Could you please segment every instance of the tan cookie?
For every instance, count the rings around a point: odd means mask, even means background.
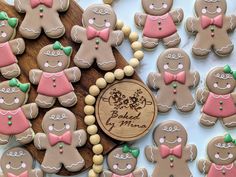
[[[209,159],[210,160],[206,160],[204,159],[199,161],[198,164],[198,168],[201,173],[207,175],[207,177],[235,177],[236,171],[236,161],[235,163],[236,157],[236,141],[232,139],[231,135],[229,134],[228,134],[224,136],[218,136],[213,139],[208,143],[207,152]]]
[[[147,84],[151,87],[150,88],[158,90],[157,97],[158,110],[161,112],[168,112],[171,108],[173,104],[176,104],[176,107],[179,111],[186,112],[193,110],[195,107],[195,101],[192,96],[190,88],[194,88],[198,85],[200,78],[199,73],[195,71],[195,72],[190,71],[190,61],[189,57],[186,52],[181,49],[173,48],[174,49],[169,49],[163,52],[159,57],[157,62],[157,66],[160,73],[149,73]]]
[[[61,43],[57,41],[53,45],[49,45],[41,49],[38,55],[37,60],[38,65],[40,69],[32,69],[29,74],[29,78],[32,84],[38,85],[38,90],[37,88],[38,95],[36,99],[36,103],[37,103],[39,107],[45,108],[49,108],[53,106],[58,97],[60,104],[66,107],[70,107],[74,106],[77,102],[77,97],[75,93],[74,94],[74,89],[71,83],[77,82],[80,80],[81,74],[80,70],[76,67],[68,68],[70,64],[70,59],[72,52],[72,48],[68,46],[69,47],[64,47]]]
[[[87,137],[85,130],[76,130],[77,126],[77,121],[75,115],[70,111],[64,108],[54,108],[47,112],[44,117],[42,122],[42,126],[44,133],[37,133],[34,140],[34,144],[38,150],[46,150],[43,162],[42,161],[41,168],[47,173],[57,173],[62,168],[62,164],[68,171],[75,172],[81,170],[85,164],[84,160],[76,148],[82,146],[86,143]]]
[[[136,169],[137,162],[137,158],[138,158],[140,152],[139,149],[130,147],[127,145],[125,145],[121,148],[117,148],[112,151],[108,156],[107,162],[109,170],[105,170],[101,175],[101,177],[146,177],[148,176],[147,171],[145,168]]]
[[[211,51],[212,48],[217,55],[222,56],[229,55],[233,50],[234,46],[230,39],[228,33],[236,28],[236,15],[226,16],[227,4],[226,0],[196,0],[195,6],[195,10],[197,17],[192,17],[187,19],[186,24],[186,28],[189,33],[196,34],[196,38],[192,48],[193,53],[197,56],[203,57],[208,55]]]
[[[26,144],[31,142],[34,137],[34,132],[28,119],[33,119],[37,117],[38,113],[38,108],[36,103],[25,104],[28,99],[28,93],[30,89],[30,83],[24,83],[26,84],[20,83],[17,79],[13,78],[12,80],[6,81],[0,83],[0,145],[7,144],[11,136],[15,136],[16,140],[17,141],[22,144]]]
[[[58,38],[64,35],[65,31],[65,28],[61,21],[59,16],[59,12],[66,12],[69,7],[69,0],[14,0],[14,5],[16,10],[20,13],[25,13],[25,16],[23,21],[19,29],[20,32],[23,37],[29,39],[34,39],[38,38],[41,33],[42,29],[43,29],[46,35],[51,38]]]
[[[177,46],[181,41],[181,39],[177,32],[176,24],[178,24],[182,21],[184,17],[184,13],[182,9],[171,10],[173,4],[173,0],[142,0],[142,5],[145,12],[146,13],[136,13],[134,18],[135,22],[135,23],[138,27],[143,28],[143,47],[147,49],[151,49],[155,48],[158,44],[160,40],[163,40],[165,46],[169,48]]]
[[[97,64],[100,69],[105,70],[112,70],[116,65],[116,60],[113,53],[112,48],[118,46],[122,43],[124,39],[124,35],[122,31],[118,30],[116,31],[114,30],[116,25],[117,18],[115,13],[111,6],[103,4],[93,4],[86,9],[83,14],[83,27],[79,26],[75,26],[72,28],[71,35],[73,41],[81,44],[80,48],[75,57],[74,61],[77,66],[81,68],[89,68],[93,64],[95,59]]]
[[[236,94],[233,92],[236,86],[236,72],[232,71],[229,65],[224,66],[226,67],[217,67],[211,70],[207,76],[206,81],[206,89],[198,89],[196,94],[198,102],[203,105],[201,118],[200,121],[201,124],[208,127],[215,125],[218,119],[221,119],[223,123],[226,127],[231,128],[236,126],[236,105],[235,107],[236,99]]]
[[[20,147],[17,147],[9,149],[3,153],[0,163],[3,174],[1,175],[0,176],[3,177],[43,177],[43,172],[39,169],[33,169],[33,159],[31,155],[26,149]]]
[[[1,10],[0,15],[0,65],[0,71],[3,76],[4,77],[8,79],[15,78],[13,77],[17,77],[20,75],[21,71],[18,65],[18,61],[15,55],[19,55],[23,53],[25,50],[25,44],[23,39],[21,38],[14,39],[16,34],[16,30],[18,23],[18,19],[16,18],[12,18],[8,17],[7,13]]]
[[[192,161],[196,159],[197,153],[197,149],[195,145],[187,145],[187,133],[185,129],[182,125],[177,122],[173,121],[167,121],[158,125],[155,129],[153,135],[154,141],[156,146],[147,146],[145,149],[145,153],[146,157],[149,161],[153,163],[157,163],[153,172],[152,176],[171,177],[191,177],[192,175],[187,164],[188,161]]]

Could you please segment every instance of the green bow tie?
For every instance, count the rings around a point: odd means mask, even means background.
[[[236,140],[232,138],[233,137],[229,134],[226,134],[224,138],[225,143],[232,143],[236,145]]]
[[[9,86],[12,87],[18,87],[21,91],[25,93],[28,92],[29,88],[30,88],[30,84],[29,83],[23,84],[18,80],[15,78],[11,79],[9,82]]]
[[[224,72],[228,74],[232,74],[233,77],[236,81],[236,71],[233,71],[229,65],[226,65],[224,68]]]
[[[16,18],[9,18],[6,12],[2,11],[0,13],[0,20],[7,20],[10,27],[11,26],[13,28],[15,28],[16,27],[18,23],[18,19]]]
[[[125,153],[131,153],[133,157],[137,158],[139,156],[140,152],[141,151],[137,148],[132,148],[127,145],[124,145],[122,150],[124,154]]]
[[[71,55],[72,51],[72,47],[68,46],[68,47],[61,46],[63,45],[59,42],[57,40],[53,45],[53,49],[56,50],[63,50],[66,55],[69,56]]]

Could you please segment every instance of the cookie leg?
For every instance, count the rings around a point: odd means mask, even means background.
[[[16,63],[13,64],[5,67],[2,67],[1,70],[1,74],[2,74],[4,78],[10,79],[16,77],[18,77],[20,75],[21,71],[18,64]]]
[[[23,133],[15,135],[16,139],[16,141],[17,141],[22,144],[27,144],[31,142],[34,138],[35,133],[34,132],[32,128],[28,128],[30,129],[25,130]]]
[[[85,163],[85,162],[81,155],[77,152],[71,152],[71,153],[66,155],[68,156],[65,158],[63,163],[65,167],[68,171],[73,172],[79,171],[84,167]]]
[[[218,119],[215,117],[210,116],[206,114],[202,113],[200,120],[200,122],[203,126],[210,127],[215,125]]]
[[[205,41],[207,40],[205,39],[200,35],[197,35],[194,43],[192,49],[193,54],[200,57],[205,57],[211,52],[212,42],[209,38],[209,41]]]
[[[189,91],[187,91],[183,94],[185,95],[179,95],[179,96],[176,100],[176,107],[179,111],[184,112],[188,112],[192,111],[195,107],[196,104],[194,99],[193,98],[193,97]]]
[[[47,156],[47,151],[43,161],[41,165],[41,169],[45,172],[50,174],[54,174],[58,172],[61,169],[62,165],[57,161],[60,161],[54,158],[56,157],[51,157],[53,156],[48,154]]]
[[[175,47],[180,44],[181,40],[181,39],[178,33],[176,33],[172,35],[163,39],[164,45],[168,48]]]
[[[172,97],[168,97],[167,94],[161,94],[157,96],[156,97],[158,109],[159,112],[165,113],[171,110],[173,103],[173,99]]]
[[[223,124],[228,128],[232,128],[236,127],[236,115],[231,115],[233,116],[227,117],[222,119]]]
[[[61,21],[59,17],[56,17],[50,14],[48,17],[45,17],[45,20],[44,20],[42,25],[45,33],[48,37],[53,38],[58,38],[64,35],[65,31],[65,28]]]
[[[0,145],[4,145],[8,143],[9,141],[10,136],[8,135],[0,134]]]
[[[114,69],[116,66],[116,61],[111,47],[108,47],[110,48],[106,48],[108,49],[103,51],[105,52],[99,53],[97,55],[97,63],[98,67],[102,70],[107,71]]]
[[[153,49],[158,46],[159,42],[159,39],[146,37],[147,36],[143,36],[143,39],[142,44],[144,48],[149,49]]]
[[[234,45],[232,43],[229,38],[224,38],[224,40],[215,42],[214,46],[214,50],[217,55],[221,56],[225,56],[230,54],[230,52],[231,54],[234,48]]]
[[[28,16],[26,16],[21,25],[19,29],[20,34],[24,37],[28,39],[34,39],[38,38],[41,33],[41,26],[39,22],[40,20],[32,18]]]
[[[77,97],[75,93],[73,92],[71,92],[58,98],[59,101],[62,106],[66,107],[70,107],[74,106],[77,102]]]
[[[53,106],[56,100],[56,99],[52,97],[46,96],[39,94],[37,95],[39,96],[37,96],[35,101],[38,106],[42,108],[49,108]]]
[[[94,58],[92,52],[88,52],[89,48],[89,46],[82,44],[81,45],[81,46],[74,58],[74,61],[75,65],[79,67],[80,68],[87,68],[91,67],[94,61]]]

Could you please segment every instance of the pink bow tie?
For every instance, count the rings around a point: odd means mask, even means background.
[[[28,177],[29,175],[28,176],[28,171],[26,171],[24,172],[19,175],[15,175],[11,173],[8,173],[7,176],[10,177]]]
[[[169,156],[169,155],[173,155],[179,158],[181,158],[182,154],[182,145],[179,145],[172,149],[171,150],[168,146],[164,145],[161,145],[160,148],[160,153],[162,158],[165,158]]]
[[[202,16],[201,19],[201,25],[203,29],[204,29],[211,25],[214,25],[220,28],[223,26],[223,19],[222,15],[220,15],[214,18],[210,18],[206,16]]]
[[[96,37],[100,37],[103,41],[107,42],[109,38],[110,33],[109,32],[109,28],[107,28],[101,31],[97,31],[97,30],[90,26],[87,28],[87,36],[88,40],[94,39]]]
[[[42,4],[50,8],[51,8],[53,4],[53,0],[30,0],[31,4],[32,9],[33,8],[35,8],[39,5]]]
[[[164,82],[167,84],[169,84],[173,82],[174,81],[176,81],[182,84],[184,84],[186,80],[186,75],[184,71],[181,72],[176,75],[172,74],[168,72],[165,72],[164,75]]]
[[[58,136],[54,134],[49,133],[49,141],[51,146],[53,146],[60,142],[65,142],[63,143],[68,144],[70,145],[72,140],[72,136],[70,131],[67,131],[67,132],[60,136]]]

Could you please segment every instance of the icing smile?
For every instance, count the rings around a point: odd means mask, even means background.
[[[215,82],[214,87],[220,89],[221,90],[225,90],[231,88],[231,86],[232,85],[228,84],[224,87],[217,86],[219,85],[216,83]]]
[[[25,163],[23,163],[18,167],[14,167],[9,164],[6,165],[6,167],[7,169],[18,170],[22,168],[25,168],[26,167]]]
[[[64,127],[60,129],[56,129],[54,126],[53,129],[54,130],[57,132],[60,132],[66,129],[66,126],[64,126]]]
[[[14,105],[16,103],[14,101],[10,103],[8,103],[4,101],[3,103],[8,106]]]
[[[105,24],[100,25],[94,22],[95,23],[93,23],[96,27],[101,28],[105,27]]]
[[[164,9],[168,8],[167,7],[167,4],[164,3],[162,6],[158,7],[157,5],[151,4],[150,4],[149,8],[153,10],[159,10],[157,11]]]
[[[178,139],[177,139],[173,141],[166,140],[164,141],[170,144],[174,144],[178,142]]]
[[[219,154],[215,154],[215,158],[218,159],[223,160],[221,161],[225,161],[233,158],[234,157],[233,154],[229,154],[228,157],[224,158],[220,157],[220,155]]]

